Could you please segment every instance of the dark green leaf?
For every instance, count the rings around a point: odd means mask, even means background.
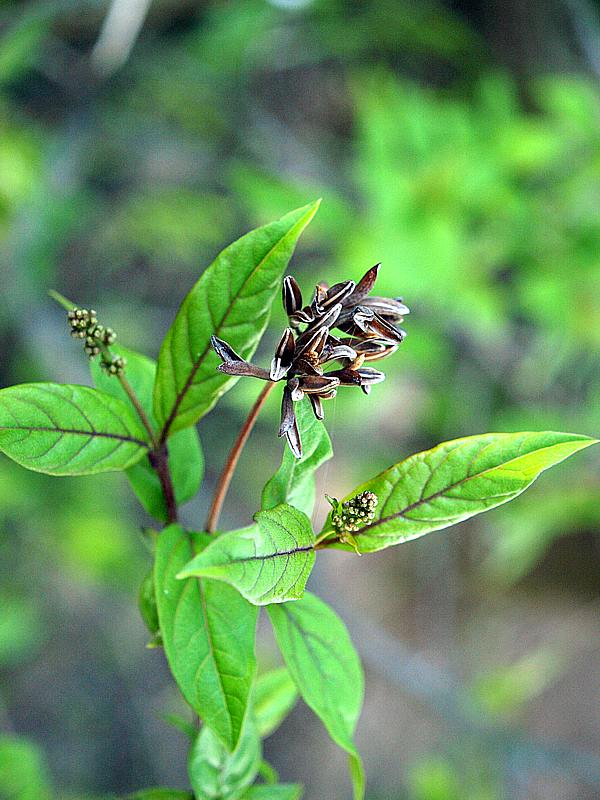
[[[54,475],[80,475],[127,469],[147,452],[147,433],[136,416],[125,403],[100,391],[83,386],[48,383],[34,383],[8,387],[0,391],[0,450],[15,461],[28,469]]]
[[[204,468],[204,461],[198,434],[195,428],[191,427],[172,435],[168,443],[168,461],[177,504],[182,505],[195,495],[200,485]],[[153,416],[152,395],[156,372],[156,362],[141,354],[117,344],[111,350],[127,359],[127,363],[125,375],[152,425],[156,429],[156,423]],[[127,476],[139,500],[150,515],[163,522],[167,520],[167,510],[160,481],[146,456],[127,471]],[[101,369],[97,360],[91,360],[90,365],[92,377],[96,386],[103,391],[120,399],[130,405],[130,400],[118,379]]]
[[[188,768],[191,783],[197,800],[238,800],[246,788],[252,784],[258,773],[262,760],[261,743],[252,716],[246,717],[237,747],[232,753],[228,753],[221,742],[208,727],[202,728],[190,752]]]
[[[367,490],[374,492],[379,497],[374,520],[353,534],[360,552],[373,552],[455,524],[484,511],[512,500],[527,488],[545,470],[598,441],[581,435],[551,432],[526,432],[477,435],[447,442],[427,451],[416,454],[393,466],[355,490],[349,498]]]
[[[303,792],[303,786],[296,784],[279,784],[277,785],[258,785],[250,787],[242,796],[242,800],[301,800]]]
[[[315,491],[314,472],[320,465],[331,457],[333,453],[330,440],[323,422],[315,418],[309,400],[306,398],[295,404],[296,417],[302,442],[303,455],[299,460],[295,457],[288,446],[284,446],[284,452],[282,462],[279,468],[264,488],[262,496],[262,509],[269,509],[281,503],[288,503],[310,516],[314,505]]]
[[[287,669],[279,668],[265,673],[259,676],[254,687],[253,700],[254,715],[259,735],[263,738],[270,736],[279,726],[294,706],[298,696],[296,686],[291,678]]]
[[[288,214],[279,220],[247,234],[226,248],[205,271],[185,299],[161,347],[154,396],[155,419],[170,433],[193,424],[211,409],[221,395],[237,380],[216,370],[220,360],[211,348],[210,339],[212,334],[224,339],[244,358],[250,358],[256,348],[268,321],[273,300],[280,290],[282,277],[299,237],[316,212],[319,205],[315,202]]]
[[[203,576],[217,579],[232,584],[247,600],[256,605],[262,605],[294,599],[302,596],[306,582],[314,565],[315,553],[313,548],[314,536],[310,522],[306,515],[291,506],[283,504],[271,510],[257,513],[256,518],[258,525],[221,535],[181,570],[178,577]]]
[[[206,545],[211,538],[204,534],[188,534],[177,525],[170,525],[160,535],[156,544],[155,585],[160,625],[165,651],[170,667],[183,695],[204,721],[231,750],[237,743],[248,706],[256,664],[254,650],[257,610],[226,584],[209,580],[177,580],[175,576],[197,551]]]
[[[4,735],[0,737],[0,797],[12,800],[50,800],[52,793],[50,783],[50,777],[42,753],[34,744],[20,737]]]
[[[331,608],[318,598],[307,592],[303,598],[295,602],[269,606],[268,610],[274,630],[276,640],[285,662],[302,698],[322,721],[333,740],[349,754],[355,800],[364,797],[364,774],[360,758],[353,742],[353,734],[361,711],[364,688],[364,680],[360,661],[344,624]]]

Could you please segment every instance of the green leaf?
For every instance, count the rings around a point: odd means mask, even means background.
[[[278,784],[276,785],[258,785],[250,787],[242,796],[242,800],[301,800],[303,792],[303,787],[298,784]]]
[[[262,509],[269,509],[281,503],[288,503],[310,516],[314,507],[315,491],[314,471],[333,455],[331,442],[323,422],[315,418],[309,400],[306,398],[295,404],[296,417],[303,447],[303,456],[298,460],[285,444],[281,466],[264,487],[262,498]]]
[[[294,706],[298,696],[296,686],[291,678],[287,669],[279,668],[265,673],[258,677],[255,685],[253,697],[253,706],[255,719],[259,734],[263,738],[270,736],[279,726]]]
[[[258,611],[229,586],[220,582],[208,580],[177,581],[176,575],[197,550],[205,546],[211,538],[205,534],[188,534],[177,525],[170,525],[159,535],[156,547],[155,585],[160,625],[166,655],[172,672],[185,699],[229,749],[233,749],[238,741],[247,709],[256,666],[254,647]]]
[[[147,452],[147,433],[136,416],[125,403],[102,392],[84,386],[47,383],[34,383],[13,386],[0,390],[0,448],[7,456],[28,469],[54,475],[82,475],[127,469]]]
[[[221,742],[207,726],[201,730],[190,752],[188,767],[190,779],[196,800],[238,800],[243,794],[245,789],[252,784],[258,773],[261,764],[262,754],[261,744],[252,715],[246,718],[236,749],[232,753],[228,753]]]
[[[278,603],[301,597],[315,561],[314,534],[307,516],[291,506],[283,504],[276,508],[256,514],[257,525],[221,535],[180,571],[178,578],[197,576],[214,578],[232,584],[247,600],[256,605]]]
[[[0,739],[0,797],[12,800],[50,800],[52,793],[50,783],[50,777],[42,754],[38,747],[31,742],[21,737],[2,735]]]
[[[542,472],[580,450],[595,444],[597,440],[576,434],[549,432],[524,432],[477,435],[454,440],[414,455],[387,470],[358,488],[347,499],[369,489],[379,497],[374,520],[353,534],[360,552],[373,552],[455,524],[513,499],[526,489]]]
[[[138,605],[141,616],[149,632],[154,636],[160,633],[160,628],[157,609],[153,570],[152,568],[142,580],[138,594]]]
[[[333,740],[349,754],[355,800],[364,797],[364,775],[361,760],[353,742],[353,734],[361,711],[364,689],[364,680],[360,661],[344,624],[333,610],[317,597],[307,592],[304,597],[296,602],[269,606],[268,610],[274,630],[276,640],[285,662],[302,698],[322,721]]]
[[[180,790],[165,788],[150,788],[148,789],[142,790],[126,796],[122,800],[193,800],[193,795],[188,792]]]
[[[200,485],[204,469],[204,459],[197,430],[191,427],[173,434],[168,443],[168,461],[177,504],[181,506],[195,495]],[[126,377],[155,430],[157,426],[153,414],[152,396],[156,372],[156,362],[146,356],[119,345],[115,345],[111,348],[114,353],[122,356],[127,360]],[[156,519],[165,522],[167,518],[167,509],[160,481],[146,456],[132,467],[126,473],[132,487],[146,511]],[[119,380],[102,370],[97,360],[91,360],[90,367],[93,381],[98,388],[122,400],[131,406],[131,402]]]
[[[236,379],[217,371],[220,360],[211,348],[210,335],[225,339],[244,359],[252,356],[267,325],[273,300],[280,290],[282,277],[299,237],[314,215],[319,205],[318,201],[287,214],[279,220],[247,234],[223,250],[205,271],[185,299],[161,347],[154,393],[154,405],[156,420],[169,433],[192,425],[212,408],[220,396],[232,386]]]
[[[170,713],[160,715],[161,719],[187,737],[190,741],[194,741],[198,732],[196,725],[192,722],[176,714]]]

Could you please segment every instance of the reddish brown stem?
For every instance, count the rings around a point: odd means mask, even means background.
[[[258,397],[249,413],[229,454],[227,461],[219,478],[206,524],[206,531],[213,534],[216,529],[223,504],[240,456],[247,440],[253,428],[257,418],[266,400],[276,384],[272,382],[268,382]]]
[[[178,516],[177,505],[172,481],[168,463],[168,453],[166,445],[162,445],[158,450],[149,452],[149,459],[152,466],[160,481],[165,501],[167,512],[167,525],[178,521]]]

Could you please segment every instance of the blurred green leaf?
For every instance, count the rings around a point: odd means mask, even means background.
[[[31,7],[16,24],[4,31],[0,41],[0,82],[5,83],[16,80],[26,71],[34,65],[39,58],[42,47],[42,43],[47,34],[48,26],[48,21],[43,13],[31,13]]]
[[[301,800],[303,793],[303,789],[301,785],[295,784],[276,784],[272,785],[259,785],[250,787],[242,796],[242,800]]]
[[[312,513],[314,504],[315,490],[314,471],[333,455],[331,442],[324,424],[314,416],[308,397],[295,404],[295,412],[303,450],[301,458],[297,459],[286,444],[284,448],[282,463],[271,479],[267,482],[262,495],[262,509],[270,509],[281,503],[288,503],[308,515]]]
[[[192,794],[188,792],[174,789],[162,788],[151,788],[136,792],[125,797],[121,800],[193,800]]]
[[[564,667],[564,660],[555,652],[547,648],[542,648],[535,652],[531,652],[512,664],[495,668],[477,677],[471,686],[471,693],[476,703],[486,714],[501,718],[509,717],[520,710],[528,702],[540,694],[556,679]]]
[[[0,618],[0,665],[7,666],[16,664],[32,653],[43,638],[42,622],[33,601],[5,596],[0,596],[0,605],[2,611]]]
[[[258,773],[261,761],[261,743],[252,716],[248,715],[245,720],[239,741],[234,751],[229,754],[222,743],[208,727],[202,728],[190,752],[188,766],[189,777],[197,800],[238,800],[244,791],[254,780]]]
[[[423,758],[409,770],[409,776],[410,796],[411,800],[463,800],[464,796],[459,779],[451,765],[445,759],[438,757]]]
[[[4,800],[51,800],[53,793],[51,787],[50,778],[44,758],[39,748],[31,742],[21,737],[2,735],[0,739],[0,797]]]
[[[138,595],[138,604],[142,618],[149,632],[155,637],[160,631],[154,583],[154,572],[152,568],[144,578],[141,583]]]

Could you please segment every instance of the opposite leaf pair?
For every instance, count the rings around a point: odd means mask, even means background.
[[[253,684],[256,667],[254,647],[258,609],[225,583],[206,577],[178,581],[177,575],[195,550],[203,552],[219,543],[226,535],[212,541],[204,534],[185,532],[180,526],[171,525],[157,539],[154,577],[160,627],[166,655],[173,674],[184,696],[215,737],[210,748],[223,747],[234,755],[238,747],[244,748],[242,762],[258,763],[252,730],[253,708]],[[351,740],[362,704],[363,680],[360,662],[344,625],[334,612],[315,596],[306,594],[300,601],[267,607],[277,641],[287,667],[300,695],[320,718],[334,740],[349,754],[357,799],[363,796],[364,779],[360,759]],[[276,512],[294,518],[301,513],[291,508]],[[197,764],[203,763],[202,746],[198,744]],[[245,781],[254,767],[244,771]]]

